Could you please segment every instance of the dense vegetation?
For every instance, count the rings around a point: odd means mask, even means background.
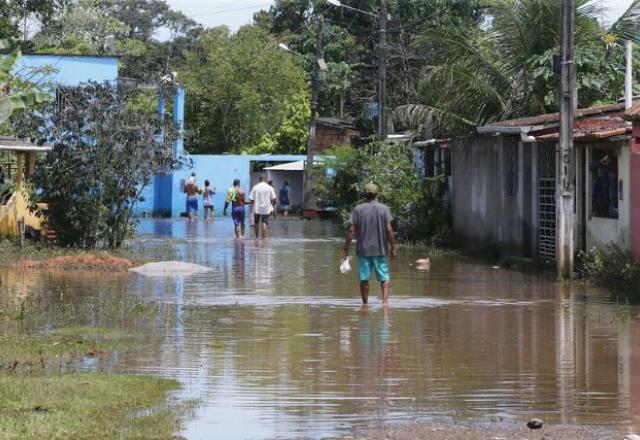
[[[364,106],[375,101],[378,61],[377,0],[362,0],[352,5],[372,16],[332,5],[323,0],[276,0],[272,6],[255,14],[252,23],[233,32],[225,27],[206,29],[162,0],[60,0],[52,2],[7,0],[0,16],[0,36],[11,37],[26,49],[39,52],[121,56],[121,76],[152,83],[169,71],[178,70],[178,81],[187,86],[187,151],[205,153],[298,153],[305,150],[310,107],[308,81],[314,63],[318,16],[324,16],[324,58],[328,68],[321,73],[319,104],[320,115],[356,117],[365,134],[376,124],[362,119]],[[389,4],[388,100],[397,129],[419,132],[427,110],[435,116],[434,136],[445,137],[469,134],[475,126],[502,119],[558,110],[557,75],[553,70],[553,57],[559,53],[560,0],[400,0]],[[372,144],[360,150],[342,149],[336,155],[345,165],[334,164],[338,177],[317,190],[325,197],[336,199],[343,208],[350,208],[358,197],[356,187],[371,179],[383,186],[383,199],[393,207],[402,236],[415,240],[418,230],[430,238],[445,234],[446,219],[435,215],[446,201],[442,182],[423,180],[412,169],[409,154],[400,147]],[[576,23],[576,61],[580,106],[616,101],[622,97],[624,69],[623,44],[626,39],[638,40],[640,1],[635,1],[620,19],[608,28],[601,23],[601,3],[594,0],[577,0]],[[123,235],[100,239],[118,243]],[[292,50],[287,52],[278,47],[283,42]]]
[[[342,221],[346,221],[351,209],[363,200],[362,191],[364,184],[372,182],[379,186],[380,193],[379,200],[388,205],[394,218],[394,224],[398,235],[402,240],[415,242],[419,241],[437,245],[448,245],[452,238],[446,194],[447,184],[445,177],[425,178],[418,173],[414,164],[411,149],[404,144],[393,144],[373,143],[358,149],[349,146],[336,147],[328,153],[330,158],[320,170],[315,191],[321,205],[334,205],[339,207],[339,214]]]
[[[253,23],[233,32],[225,27],[206,29],[182,13],[171,9],[164,0],[76,0],[32,1],[4,0],[0,15],[0,37],[12,37],[28,51],[121,56],[121,76],[154,82],[169,71],[179,71],[178,79],[187,85],[187,150],[195,152],[296,152],[304,149],[309,108],[307,84],[313,64],[318,15],[325,16],[324,55],[328,68],[322,74],[319,104],[321,115],[362,117],[365,105],[375,101],[377,74],[377,18],[332,5],[323,0],[277,0],[269,9],[255,13]],[[552,68],[552,56],[559,53],[560,0],[400,0],[390,3],[388,82],[388,104],[395,112],[396,129],[419,130],[424,108],[435,109],[436,136],[446,137],[468,133],[476,125],[507,118],[557,110],[557,77]],[[601,2],[593,0],[578,0],[576,38],[580,106],[617,101],[622,95],[624,63],[622,43],[627,39],[637,40],[640,2],[634,1],[628,11],[610,27],[601,25]],[[353,3],[345,3],[376,15],[378,4],[376,0],[363,0]],[[280,51],[277,43],[285,43],[297,54]],[[366,131],[375,125],[362,119],[359,124]]]
[[[607,249],[603,250],[594,248],[586,252],[582,252],[578,255],[577,274],[580,278],[608,288],[616,297],[625,301],[636,303],[640,303],[640,265],[635,263],[629,251],[624,250],[614,245],[610,245]]]
[[[39,164],[33,182],[40,190],[36,197],[48,202],[47,219],[56,232],[60,245],[88,248],[102,246],[111,248],[120,247],[134,227],[133,206],[142,199],[141,194],[144,187],[150,183],[154,176],[168,172],[179,164],[173,155],[172,146],[176,131],[169,120],[160,118],[154,111],[143,111],[138,102],[144,98],[144,92],[133,86],[121,85],[117,88],[102,84],[91,83],[66,93],[61,105],[55,101],[33,113],[26,115],[17,125],[22,132],[41,142],[50,142],[54,147]]]

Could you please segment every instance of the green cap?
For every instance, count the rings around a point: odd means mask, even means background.
[[[364,193],[367,194],[378,194],[378,188],[375,184],[371,183],[369,183],[364,186]]]

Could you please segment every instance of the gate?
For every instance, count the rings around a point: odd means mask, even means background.
[[[538,256],[541,260],[548,261],[555,261],[556,257],[556,180],[555,176],[556,160],[556,149],[555,144],[547,143],[542,144],[538,144],[537,153],[538,189]]]

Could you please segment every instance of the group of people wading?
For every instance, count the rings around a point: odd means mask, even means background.
[[[245,205],[251,205],[252,219],[256,239],[267,238],[269,218],[276,215],[275,209],[278,204],[283,217],[287,217],[291,206],[292,196],[292,191],[287,180],[285,180],[278,197],[271,181],[267,182],[266,176],[259,176],[259,182],[250,191],[248,198],[238,179],[233,180],[233,184],[227,191],[223,212],[223,216],[227,216],[229,205],[231,205],[231,214],[237,240],[245,237]],[[205,220],[210,220],[215,214],[213,197],[216,193],[216,188],[212,188],[206,179],[204,188],[199,188],[196,182],[196,176],[193,172],[184,186],[184,192],[187,196],[186,201],[186,212],[189,220],[196,220],[198,209],[198,195],[202,195],[204,210]]]
[[[355,207],[350,214],[342,257],[342,261],[349,260],[352,240],[356,240],[356,254],[358,258],[358,272],[360,283],[360,292],[363,303],[368,303],[370,287],[369,283],[374,273],[380,285],[382,302],[388,302],[390,286],[389,259],[395,258],[396,252],[391,212],[388,207],[378,201],[378,188],[373,182],[364,186],[362,193],[364,201]],[[245,235],[245,205],[250,205],[252,209],[254,231],[256,239],[267,238],[270,217],[275,214],[275,206],[279,204],[284,216],[287,216],[292,200],[292,193],[286,180],[278,195],[272,185],[264,176],[260,176],[259,181],[251,190],[248,199],[239,179],[235,179],[232,186],[227,191],[223,212],[226,217],[230,204],[236,239],[242,239]],[[204,187],[199,189],[195,181],[195,172],[191,177],[185,184],[184,191],[187,195],[186,208],[190,219],[196,218],[198,207],[197,194],[202,195],[205,209],[205,220],[213,216],[213,203],[212,196],[216,194],[215,188],[211,188],[207,180]]]

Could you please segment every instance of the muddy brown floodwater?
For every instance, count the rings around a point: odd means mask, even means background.
[[[133,246],[158,246],[158,259],[179,259],[212,267],[213,271],[184,278],[147,278],[141,275],[85,276],[1,272],[0,302],[44,293],[48,301],[96,302],[112,295],[175,306],[170,318],[160,313],[148,331],[151,339],[145,349],[122,353],[106,360],[94,360],[83,366],[89,369],[151,374],[177,378],[185,385],[178,398],[200,399],[201,405],[181,435],[191,439],[315,438],[345,435],[398,424],[421,422],[438,424],[459,423],[519,424],[535,415],[548,423],[595,426],[629,432],[640,428],[640,309],[611,303],[606,292],[589,286],[556,284],[548,275],[534,275],[452,257],[434,257],[431,272],[418,272],[408,265],[425,254],[405,251],[391,264],[393,283],[390,306],[383,308],[376,297],[368,307],[361,307],[355,273],[341,275],[337,269],[342,241],[330,223],[275,220],[269,242],[233,241],[231,220],[226,218],[207,223],[188,224],[185,220],[143,220]],[[87,324],[103,325],[110,320],[106,309],[87,318]],[[167,245],[175,254],[167,258]],[[132,318],[132,331],[140,329]]]

